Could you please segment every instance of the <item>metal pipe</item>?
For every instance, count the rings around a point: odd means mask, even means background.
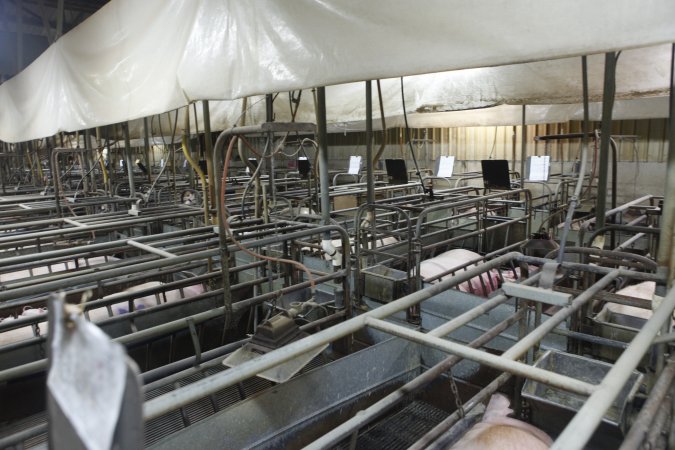
[[[86,229],[76,228],[70,230],[61,228],[57,229],[53,229],[20,235],[0,236],[0,244],[9,243],[15,245],[22,241],[26,241],[31,239],[61,236],[65,233],[71,231],[75,234],[92,233],[90,232],[118,228],[121,224],[128,226],[151,221],[161,221],[199,215],[203,214],[203,209],[188,209],[183,212],[175,212],[170,214],[148,217],[143,217],[133,218],[127,215],[123,222],[109,223],[104,223],[93,225],[89,225]]]
[[[455,411],[449,416],[433,428],[415,443],[409,447],[409,450],[436,449],[435,442],[441,436],[461,418],[461,411]],[[480,390],[477,394],[464,404],[462,408],[465,413],[471,411],[478,405],[483,403],[513,376],[508,373],[503,373],[490,383],[484,388]]]
[[[498,295],[490,299],[467,311],[445,323],[430,331],[428,334],[437,337],[442,337],[449,334],[507,301],[509,297],[505,295]],[[524,281],[522,285],[531,285],[537,282],[542,274],[538,273]]]
[[[607,250],[590,247],[571,247],[566,251],[573,253],[592,255],[605,258],[612,258],[618,260],[633,260],[642,264],[648,268],[656,269],[657,267],[656,263],[647,257],[627,252],[623,252],[612,250]],[[554,249],[546,255],[546,258],[551,258],[558,253],[559,249]]]
[[[621,251],[626,249],[631,245],[638,241],[640,239],[646,236],[644,233],[640,233],[636,234],[619,245],[615,247],[613,247],[613,250],[617,251]]]
[[[522,105],[522,113],[521,130],[522,134],[521,139],[521,144],[520,177],[521,175],[520,184],[521,188],[524,188],[524,184],[523,182],[525,171],[525,161],[527,157],[527,137],[526,114],[526,105]],[[512,169],[515,170],[515,168]]]
[[[24,14],[23,7],[23,0],[17,0],[15,4],[16,6],[16,32],[17,54],[17,62],[16,73],[21,72],[24,68],[24,23],[23,18]],[[62,3],[64,0],[57,0]],[[57,28],[58,26],[58,17],[57,19]]]
[[[218,179],[215,173],[213,162],[213,145],[211,133],[211,126],[209,100],[202,101],[202,106],[204,130],[204,137],[205,145],[204,156],[206,161],[209,196],[211,199],[210,207],[213,208],[213,204],[217,202],[215,188],[216,180]]]
[[[225,309],[225,305],[213,309],[168,322],[146,329],[138,331],[111,339],[123,345],[138,344],[156,337],[166,335],[189,327],[189,323],[197,324],[223,316]],[[232,307],[232,312],[238,312],[268,300],[278,298],[288,293],[309,287],[311,282],[307,281],[288,286],[277,291],[260,295],[256,297],[235,303]],[[0,371],[0,383],[15,379],[24,376],[40,372],[47,366],[47,360],[43,359]],[[146,315],[163,307],[163,305],[156,308],[140,310],[110,319],[115,320],[123,320],[132,317]],[[222,295],[222,289],[218,289],[191,297],[187,300],[191,302]],[[345,277],[348,271],[342,270],[315,279],[316,284],[341,277]],[[253,282],[246,282],[231,286],[233,291],[242,287],[250,286]],[[112,303],[119,300],[107,300]]]
[[[20,265],[35,262],[45,263],[58,258],[68,258],[80,256],[95,256],[91,253],[106,251],[104,250],[119,251],[117,247],[126,247],[125,239],[113,241],[42,252],[8,257],[3,257],[0,261],[0,272],[6,272],[21,269]],[[155,245],[163,243],[172,243],[176,242],[172,238],[181,238],[190,235],[201,235],[207,237],[203,233],[208,232],[208,235],[213,235],[213,227],[201,227],[183,230],[173,231],[159,234],[142,236],[134,236],[133,239],[138,242],[151,242]]]
[[[661,267],[663,272],[667,274],[668,286],[672,285],[673,278],[675,277],[675,245],[672,244],[675,238],[675,151],[668,151],[665,193],[662,211],[661,227],[661,231],[658,250],[658,262]],[[670,88],[669,117],[668,139],[671,150],[675,147],[675,43],[671,47]]]
[[[145,384],[144,389],[146,392],[155,388],[170,384],[180,379],[191,375],[205,368],[201,364],[232,352],[250,341],[251,338],[246,338],[236,342],[228,344],[206,352],[202,353],[199,367],[194,365],[197,359],[196,355],[144,372],[141,375]],[[300,331],[309,331],[325,324],[336,320],[345,316],[344,311],[339,311],[335,313],[304,325],[300,326]]]
[[[307,446],[305,449],[320,449],[333,447],[346,437],[388,411],[399,403],[426,386],[461,361],[460,357],[453,355],[441,361],[420,375],[364,410],[360,411],[350,419],[332,430]],[[507,329],[522,317],[526,310],[521,309],[486,332],[467,345],[473,348],[478,348],[486,344]]]
[[[595,230],[589,239],[589,242],[593,242],[596,236],[612,230],[622,232],[634,233],[639,234],[658,234],[662,231],[658,228],[640,226],[616,224],[614,225],[606,225],[605,227]]]
[[[321,213],[324,225],[330,224],[330,200],[329,193],[330,189],[329,182],[327,137],[326,109],[325,87],[317,87],[317,110],[316,114],[317,120],[317,135],[319,146],[318,156],[319,162],[320,193],[321,199]]]
[[[149,420],[202,398],[298,356],[308,351],[353,333],[363,327],[368,317],[383,318],[400,311],[404,310],[433,296],[470,279],[494,267],[498,267],[520,255],[518,252],[511,252],[486,263],[479,268],[474,268],[419,291],[410,294],[373,310],[364,313],[320,332],[297,341],[247,362],[233,369],[219,373],[148,401],[144,405],[144,419]]]
[[[617,57],[614,52],[609,52],[605,54],[605,64],[601,130],[600,155],[598,166],[598,178],[596,208],[596,225],[601,228],[605,226],[605,219],[608,173],[608,162],[612,120],[612,111],[614,102],[615,90],[615,76]]]
[[[60,178],[60,169],[58,163],[58,159],[59,149],[53,147],[50,153],[50,170],[53,184],[54,188],[54,199],[56,207],[57,215],[59,217],[63,217],[63,214],[60,199],[61,195]]]
[[[272,203],[276,205],[275,169],[274,164],[274,135],[272,131],[268,131],[267,135],[270,151],[270,158],[266,160],[269,162],[268,180]],[[272,94],[268,94],[265,96],[266,108],[266,122],[271,124],[274,120],[274,110],[273,103],[275,98]],[[266,196],[263,189],[263,202],[265,206],[264,210],[265,212],[264,217],[267,218],[268,216],[266,204]],[[259,161],[259,164],[263,165],[263,161]],[[259,176],[255,178],[259,181]]]
[[[128,122],[124,122],[122,125],[123,135],[124,133],[125,149],[124,147],[125,155],[125,164],[129,181],[129,191],[130,189],[129,198],[135,198],[136,196],[135,183],[133,171],[133,165],[134,165],[130,142]]]
[[[523,202],[529,203],[531,192],[527,189],[517,189],[515,190],[485,195],[480,197],[474,197],[449,203],[443,203],[426,208],[421,212],[417,218],[417,222],[415,230],[417,236],[421,236],[421,228],[424,221],[423,219],[432,212],[453,208],[470,205],[501,197],[514,196],[512,195],[523,193],[527,199]]]
[[[658,409],[669,392],[675,377],[675,361],[670,360],[664,369],[650,392],[646,401],[625,437],[619,450],[636,450],[640,448],[642,442],[648,431],[652,426],[652,422]]]
[[[584,115],[583,124],[581,161],[577,183],[572,197],[569,204],[568,210],[560,240],[560,251],[556,262],[561,263],[564,259],[566,243],[569,232],[576,208],[579,202],[585,175],[588,156],[588,139],[590,126],[589,119],[589,105],[588,82],[587,58],[584,54],[582,57],[582,82],[583,104]]]
[[[64,287],[95,282],[103,279],[128,275],[141,271],[157,269],[192,261],[196,259],[205,259],[217,255],[219,252],[218,248],[179,256],[172,258],[154,260],[130,266],[116,268],[100,272],[96,271],[81,275],[76,275],[68,278],[64,285],[64,280],[49,281],[38,285],[31,285],[3,291],[0,291],[0,301],[9,300],[24,296],[41,294],[55,291]]]
[[[673,404],[672,396],[668,395],[658,408],[654,416],[650,427],[644,440],[643,448],[652,449],[661,449],[666,448],[664,445],[667,440],[665,436],[666,430],[670,431],[673,426],[671,415]]]
[[[564,269],[575,271],[584,271],[590,273],[603,274],[607,274],[616,270],[619,270],[620,276],[642,281],[648,281],[663,282],[664,276],[660,274],[638,272],[624,269],[613,269],[605,267],[593,265],[567,262],[563,262],[561,265]],[[550,259],[522,255],[516,258],[516,260],[533,264],[542,265],[548,262],[556,262]]]
[[[671,289],[651,317],[645,324],[606,375],[596,390],[588,399],[560,435],[551,448],[553,450],[570,450],[583,448],[591,437],[605,414],[632,374],[649,348],[665,322],[671,320],[672,313],[675,308],[675,289]]]
[[[174,258],[178,255],[159,249],[158,249],[149,245],[144,244],[131,239],[127,239],[126,243],[132,246],[147,252],[161,256],[165,258]]]
[[[150,125],[148,121],[148,117],[143,117],[143,127],[144,135],[143,133],[145,155],[147,172],[148,182],[152,184],[152,168],[151,149],[149,136],[150,134]]]
[[[197,360],[197,356],[195,355],[176,361],[164,365],[142,373],[141,377],[144,384],[143,389],[146,392],[171,383],[203,369],[202,364],[212,360],[226,355],[236,350],[245,344],[250,341],[250,337],[215,348],[201,354],[199,362]]]
[[[509,355],[505,353],[501,356],[495,355],[460,344],[414,330],[379,319],[368,317],[366,321],[366,326],[398,336],[421,344],[425,344],[442,351],[454,354],[460,357],[500,370],[524,377],[571,392],[587,395],[591,395],[595,390],[595,386],[568,376],[558,374],[523,363],[515,361],[514,352]]]
[[[372,107],[372,83],[369,79],[366,83],[366,157],[367,185],[367,203],[371,205],[375,202],[374,183],[373,150],[373,133],[372,126],[373,128]]]
[[[505,358],[517,359],[527,352],[532,346],[541,341],[544,337],[561,323],[571,316],[583,306],[592,299],[594,295],[602,290],[612,282],[620,275],[620,271],[614,270],[603,277],[581,294],[574,299],[568,306],[563,308],[558,311],[546,321],[532,331],[519,341],[502,355]]]
[[[25,448],[19,444],[29,439],[48,432],[48,422],[45,422],[0,438],[0,448],[5,449],[13,447],[16,448]]]

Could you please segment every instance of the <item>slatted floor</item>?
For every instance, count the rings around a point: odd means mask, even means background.
[[[253,377],[237,385],[229,387],[217,392],[213,395],[197,401],[146,423],[145,434],[145,445],[148,446],[171,434],[187,427],[197,422],[274,385],[274,383],[258,377]],[[145,399],[150,399],[172,391],[178,387],[187,385],[226,369],[223,365],[218,365],[182,379],[172,385],[168,385],[146,392]],[[46,422],[46,412],[45,411],[7,426],[0,430],[0,437],[7,436]],[[23,448],[30,448],[47,442],[47,434],[43,433],[23,442]],[[321,355],[315,358],[296,375],[297,376],[324,364],[328,361]]]
[[[398,411],[384,418],[359,435],[356,445],[356,450],[378,450],[385,449],[390,450],[407,449],[421,437],[448,416],[448,413],[424,402],[414,401]],[[340,450],[348,450],[351,443],[347,439],[336,448]]]

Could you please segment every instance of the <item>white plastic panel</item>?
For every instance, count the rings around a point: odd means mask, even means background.
[[[579,101],[579,59],[571,63],[564,60],[495,68],[491,66],[553,59],[671,42],[675,40],[675,3],[671,0],[567,0],[468,2],[464,0],[380,0],[358,1],[330,0],[243,0],[113,0],[86,21],[61,38],[22,73],[0,86],[0,140],[14,142],[139,118],[171,110],[196,100],[226,100],[246,96],[357,81],[480,67],[466,71],[414,77],[406,81],[411,110],[442,111],[476,108],[507,103],[565,103]],[[634,95],[663,93],[667,62],[657,65],[649,55],[644,63],[625,65],[632,74],[618,81],[619,93]],[[363,85],[344,85],[329,93],[329,119],[336,124],[363,120]],[[383,82],[386,115],[396,115],[401,96],[395,79]],[[234,124],[240,112],[231,104],[213,118],[220,129]],[[594,62],[592,90],[596,96],[601,76]],[[311,101],[307,100],[301,115],[313,119]],[[619,60],[619,70],[628,51]]]

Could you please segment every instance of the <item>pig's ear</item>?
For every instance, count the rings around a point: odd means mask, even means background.
[[[487,407],[484,414],[482,421],[488,422],[496,418],[505,417],[513,413],[513,410],[509,408],[510,402],[508,398],[500,394],[496,394],[491,397]]]

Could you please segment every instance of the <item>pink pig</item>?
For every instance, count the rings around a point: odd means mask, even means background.
[[[551,438],[541,430],[523,421],[508,417],[514,411],[509,408],[510,402],[506,397],[500,394],[495,394],[491,398],[481,421],[474,425],[450,450],[541,450],[548,449],[552,443]]]

